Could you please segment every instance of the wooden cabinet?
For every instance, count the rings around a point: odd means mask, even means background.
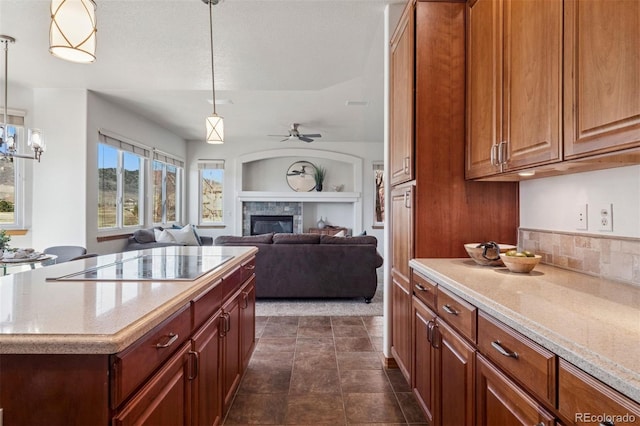
[[[239,384],[242,372],[240,348],[240,322],[241,318],[240,311],[240,294],[238,291],[228,302],[223,305],[221,316],[222,320],[221,341],[221,364],[223,365],[222,374],[222,383],[223,409],[225,412],[232,402],[233,396]]]
[[[404,183],[391,179],[391,204],[389,213],[392,281],[395,289],[392,296],[402,300],[392,300],[392,353],[409,380],[411,376],[411,355],[403,355],[404,341],[412,339],[411,320],[411,296],[409,260],[418,257],[467,257],[463,244],[473,241],[499,241],[515,244],[518,219],[518,188],[516,183],[465,181],[465,4],[461,2],[431,1],[409,1],[392,40],[392,52],[400,34],[414,34],[415,62],[407,61],[406,66],[415,66],[405,74],[413,73],[415,82],[412,91],[414,108],[406,114],[404,126],[411,130],[413,137],[411,148],[412,180]],[[391,124],[390,142],[392,164],[397,144],[403,146],[405,133],[397,134]],[[400,175],[401,162],[397,161],[392,167],[392,174]],[[390,79],[395,80],[401,72],[392,70]],[[392,88],[404,84],[405,80],[390,83]],[[489,221],[475,220],[480,217],[492,217]],[[399,98],[392,92],[392,104]],[[411,30],[405,27],[413,24],[415,28]],[[391,105],[392,116],[395,107]]]
[[[562,40],[563,8],[561,0],[542,1],[516,0],[512,1],[494,0],[476,0],[468,3],[467,41],[467,136],[466,177],[470,179],[491,176],[495,174],[558,161],[562,159],[561,151],[562,133]]]
[[[390,158],[389,173],[391,184],[394,185],[412,180],[414,163],[413,153],[414,145],[414,59],[415,48],[414,1],[410,1],[402,15],[399,23],[391,39],[390,56],[390,97],[389,102],[390,118]]]
[[[558,379],[558,408],[561,415],[569,425],[591,425],[597,422],[604,425],[606,420],[612,424],[637,424],[634,422],[640,421],[640,404],[629,399],[564,360],[560,360]],[[598,417],[608,414],[609,418],[598,419]]]
[[[218,311],[194,335],[192,339],[192,350],[197,358],[197,374],[194,379],[193,390],[193,424],[205,426],[221,425],[223,412],[222,407],[220,370],[220,339],[221,317]]]
[[[335,227],[331,226],[333,227],[317,228],[309,228],[308,232],[312,234],[327,235],[333,236],[334,235],[342,231],[342,233],[343,231],[345,236],[349,234],[349,230],[348,228],[340,227]]]
[[[133,398],[122,407],[114,417],[112,421],[113,426],[154,425],[191,425],[191,383],[190,374],[194,374],[192,365],[190,361],[190,342],[183,345],[181,349],[170,358],[152,378],[145,383],[141,390],[136,393]]]
[[[605,153],[640,146],[640,56],[638,52],[640,44],[640,2],[633,0],[592,0],[588,1],[564,0],[565,22],[564,53],[565,62],[564,85],[564,144],[565,158],[571,159],[586,155]]]
[[[476,359],[477,376],[476,381],[476,425],[481,426],[507,425],[512,426],[520,425],[525,426],[554,426],[554,416],[539,403],[532,398],[515,383],[478,353]]]
[[[240,347],[241,359],[241,365],[245,370],[249,362],[255,346],[255,319],[256,301],[255,274],[248,279],[241,290],[240,310],[241,332],[241,343]]]
[[[473,426],[475,422],[474,412],[475,396],[474,382],[475,366],[475,348],[433,311],[423,304],[418,297],[413,298],[414,352],[414,367],[412,379],[414,393],[431,425],[458,426]]]
[[[409,260],[413,257],[413,223],[414,219],[413,200],[413,193],[414,187],[410,184],[405,184],[392,189],[391,202],[392,213],[390,221],[392,238],[391,242],[392,252],[391,268],[392,280],[392,319],[391,348],[395,360],[408,381],[411,374],[411,300]]]

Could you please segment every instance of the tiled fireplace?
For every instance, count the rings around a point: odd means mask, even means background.
[[[242,235],[250,235],[250,220],[252,215],[293,215],[293,227],[294,233],[303,233],[302,206],[302,202],[267,202],[247,201],[243,203],[242,212]]]

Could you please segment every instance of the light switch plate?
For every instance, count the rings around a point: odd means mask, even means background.
[[[577,205],[574,213],[575,227],[576,230],[588,230],[588,205],[582,203]]]

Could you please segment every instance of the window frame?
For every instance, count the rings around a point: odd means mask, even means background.
[[[13,174],[14,178],[13,222],[0,222],[0,228],[7,230],[19,230],[25,228],[26,208],[27,210],[25,192],[26,188],[24,183],[26,170],[26,165],[27,159],[17,157],[13,157],[9,160],[0,156],[0,167],[2,167],[4,161],[10,161],[13,165],[14,170]],[[26,129],[24,125],[24,117],[19,115],[8,115],[8,126],[15,128],[15,139],[19,150],[23,149],[25,142],[25,137]],[[6,144],[2,144],[3,150],[7,149]]]
[[[154,225],[182,223],[184,200],[184,196],[183,183],[185,174],[184,163],[180,160],[161,153],[156,151],[153,158],[150,162],[150,170],[152,175],[150,188],[151,198],[151,206],[150,208],[151,220]],[[169,167],[176,167],[176,176],[175,189],[176,193],[175,206],[175,219],[167,222],[167,200],[166,195],[167,173]],[[161,222],[155,222],[155,203],[156,185],[153,175],[156,163],[162,164],[161,193],[162,205]]]
[[[225,226],[224,217],[225,195],[225,161],[221,159],[214,160],[197,160],[198,170],[198,226]],[[207,170],[222,170],[222,180],[221,184],[222,188],[221,201],[221,216],[220,221],[203,221],[203,173]]]

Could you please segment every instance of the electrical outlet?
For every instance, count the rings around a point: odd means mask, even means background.
[[[588,204],[577,204],[575,212],[575,230],[588,230]]]
[[[599,209],[598,227],[599,231],[609,232],[613,232],[613,214],[612,216],[613,208],[613,204],[609,203],[610,204],[602,204]]]

